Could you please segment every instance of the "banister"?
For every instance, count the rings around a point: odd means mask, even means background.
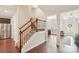
[[[40,21],[47,22],[44,20],[37,19],[33,22],[31,22],[31,18],[28,22],[21,27],[19,28],[21,29],[30,22],[32,23],[22,31],[19,31],[22,33],[26,30],[34,23],[38,21]]]
[[[24,25],[19,28],[20,30],[20,52],[21,52],[22,44],[24,43],[21,43],[22,41],[22,36],[23,34],[22,33],[31,26],[31,23],[30,26],[29,25],[26,29],[25,28],[22,32],[21,29],[26,26],[29,22],[31,22],[32,18],[30,18],[30,20],[24,24]]]
[[[36,18],[36,20],[32,21],[32,18],[30,18],[30,20],[21,27],[19,28],[20,30],[20,51],[21,53],[22,44],[23,46],[22,40],[24,40],[24,38],[22,38],[24,32],[25,32],[30,26],[32,30],[34,27],[36,32],[38,31],[37,26],[38,28],[38,21],[40,21],[47,22],[45,20],[41,20]],[[29,23],[31,24],[26,27],[25,26]],[[25,28],[22,30],[20,29]],[[42,28],[41,30],[43,30]],[[36,25],[35,26],[35,24],[36,24]],[[33,25],[33,28],[32,27]]]
[[[30,22],[31,22],[32,18],[32,16],[28,22],[26,22],[22,27],[18,28],[21,29]]]
[[[36,22],[36,20],[33,22],[27,27],[22,31],[20,32],[22,33],[27,29],[34,23]]]
[[[46,20],[42,20],[37,18],[38,21],[46,22]]]
[[[20,29],[21,29],[31,21],[30,19],[29,21],[19,28]]]
[[[21,29],[30,22],[31,22],[32,19],[29,20],[29,21],[19,28],[20,29]],[[36,19],[36,20],[46,22],[45,20]]]
[[[20,43],[19,41],[20,47],[19,45],[20,49],[19,48],[20,51],[19,52],[21,53],[21,30],[20,33]]]
[[[40,21],[47,22],[45,20],[37,20]]]

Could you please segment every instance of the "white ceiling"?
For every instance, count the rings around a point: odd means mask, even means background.
[[[59,13],[73,10],[78,9],[79,9],[79,5],[38,5],[39,8],[48,16],[53,15]],[[17,5],[0,5],[0,18],[10,18],[14,15],[16,11]],[[9,12],[4,12],[4,10],[7,10]]]
[[[77,9],[79,9],[79,5],[39,5],[39,8],[48,16],[50,16],[54,14],[65,12]]]
[[[16,11],[16,5],[0,5],[0,18],[11,18],[14,14]]]

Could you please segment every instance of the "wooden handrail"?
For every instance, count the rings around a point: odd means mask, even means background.
[[[24,25],[19,28],[20,29],[21,29],[25,26],[30,22],[31,22],[32,18],[32,16],[29,21],[24,24]]]
[[[33,22],[27,27],[22,31],[20,32],[22,33],[29,28],[32,24],[36,22],[35,20],[34,22]]]
[[[41,20],[37,18],[38,21],[46,22],[46,20]]]
[[[31,22],[31,18],[29,21],[19,28],[20,29],[21,29],[30,22]],[[46,22],[45,20],[36,19],[36,20]]]
[[[19,28],[20,29],[21,29],[31,21],[30,19],[29,21]]]
[[[40,21],[47,22],[45,20],[37,20]]]

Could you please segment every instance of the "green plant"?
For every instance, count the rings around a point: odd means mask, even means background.
[[[79,37],[79,33],[78,34],[77,32],[76,37]]]

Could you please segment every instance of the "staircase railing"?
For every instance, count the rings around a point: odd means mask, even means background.
[[[21,49],[26,42],[28,41],[28,37],[30,36],[31,38],[32,34],[33,33],[34,33],[40,30],[44,30],[45,29],[40,29],[36,28],[38,27],[38,21],[46,22],[47,21],[37,19],[36,17],[36,19],[30,18],[30,20],[21,27],[19,28],[20,30],[20,51],[21,53]]]
[[[37,18],[38,22],[38,26],[37,30],[40,31],[44,31],[46,26],[46,20],[42,20]],[[40,27],[41,27],[41,28],[40,29]]]

